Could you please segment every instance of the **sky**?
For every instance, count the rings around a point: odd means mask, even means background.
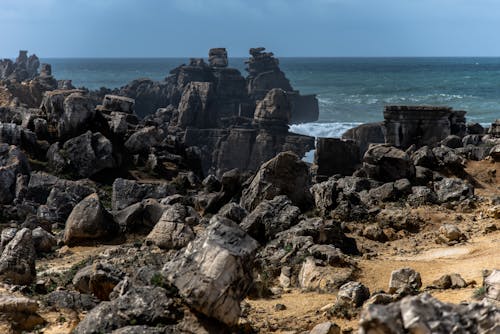
[[[496,0],[0,0],[0,58],[15,58],[19,49],[26,49],[44,58],[59,57],[205,57],[210,47],[226,47],[231,57],[246,57],[250,47],[264,46],[280,57],[347,57],[351,56],[370,57],[395,56],[500,56],[498,37],[500,30],[500,1]]]

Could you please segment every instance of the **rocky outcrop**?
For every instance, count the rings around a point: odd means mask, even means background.
[[[319,112],[318,101],[314,95],[310,96],[302,96],[296,91],[294,91],[289,81],[279,67],[279,62],[271,52],[264,52],[265,48],[253,48],[249,50],[251,56],[246,63],[249,75],[247,79],[247,85],[248,93],[252,99],[256,101],[263,99],[268,92],[274,88],[278,88],[287,92],[291,96],[291,108],[290,121],[293,123],[312,122],[318,120]]]
[[[187,301],[191,308],[207,316],[212,317],[230,326],[236,324],[241,312],[240,303],[245,296],[252,282],[251,268],[250,263],[259,244],[231,221],[214,215],[206,231],[193,241],[173,260],[165,265],[164,271],[169,281],[179,290],[179,294]]]
[[[113,147],[111,141],[99,133],[93,133],[89,131],[79,136],[66,141],[64,144],[56,143],[51,146],[47,153],[47,158],[51,167],[60,174],[68,174],[76,178],[85,178],[93,176],[99,172],[117,167],[117,163],[113,154]]]
[[[352,140],[358,144],[359,148],[360,158],[362,158],[370,145],[371,144],[381,144],[385,143],[385,129],[382,123],[366,123],[353,128],[348,130],[342,134],[341,139]]]
[[[462,116],[458,118],[451,108],[445,107],[411,106],[386,106],[384,113],[384,122],[386,143],[400,148],[405,149],[413,145],[420,147],[426,145],[431,145],[439,142],[451,134],[461,133],[464,134],[461,129],[465,127],[465,120]]]
[[[40,62],[37,56],[34,54],[28,57],[28,51],[21,50],[14,63],[11,59],[5,59],[0,61],[0,80],[10,79],[11,80],[15,80],[19,82],[31,79],[38,75],[38,69],[40,65]]]
[[[455,305],[444,303],[434,298],[430,294],[426,293],[415,297],[407,297],[398,302],[387,305],[371,305],[363,312],[360,322],[360,334],[377,333],[400,334],[416,332],[442,334],[455,333],[464,334],[475,333],[479,334],[494,333],[498,330],[498,324],[500,320],[500,313],[496,307],[485,302]]]
[[[241,205],[246,209],[250,211],[256,208],[259,203],[264,200],[270,200],[279,195],[285,195],[291,200],[293,204],[304,210],[310,207],[313,202],[309,189],[311,185],[311,178],[307,164],[299,159],[296,155],[291,152],[283,152],[267,162],[263,164],[252,180],[248,187],[244,189],[241,201]]]
[[[227,50],[224,48],[213,48],[209,50],[209,56],[208,60],[211,67],[224,68],[228,66],[228,59]]]
[[[112,191],[112,207],[114,211],[118,211],[124,209],[132,204],[140,202],[145,199],[149,198],[158,199],[174,194],[175,190],[172,186],[166,183],[162,184],[147,183],[118,178],[113,182]]]

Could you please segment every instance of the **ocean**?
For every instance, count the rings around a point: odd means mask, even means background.
[[[290,131],[321,137],[339,137],[345,130],[362,123],[383,120],[383,109],[385,105],[443,105],[467,111],[467,120],[487,125],[500,117],[500,58],[280,58],[280,65],[295,89],[300,90],[302,94],[317,94],[320,107],[320,116],[318,122],[293,125]],[[75,86],[96,89],[103,87],[114,88],[122,86],[136,78],[146,77],[156,80],[164,79],[171,69],[188,62],[188,58],[176,58],[110,59],[41,59],[52,65],[54,76],[58,79],[72,79]],[[230,66],[237,68],[246,76],[244,58],[230,58]]]

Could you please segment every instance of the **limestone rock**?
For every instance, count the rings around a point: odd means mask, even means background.
[[[486,297],[493,300],[500,301],[500,270],[493,270],[493,271],[489,276],[484,279],[484,285],[486,289]]]
[[[208,59],[210,66],[220,68],[224,68],[228,66],[228,57],[227,52],[225,48],[213,48],[209,50],[209,59]]]
[[[111,238],[116,236],[118,231],[118,225],[113,221],[112,217],[103,207],[97,194],[91,194],[85,198],[75,206],[67,220],[64,235],[64,240],[65,244],[75,244],[83,241],[103,239]]]
[[[401,268],[403,269],[396,270],[392,272],[389,284],[389,293],[395,293],[401,289],[408,289],[411,291],[416,291],[421,288],[422,284],[420,274],[412,269],[410,268]]]
[[[466,237],[460,230],[456,225],[450,224],[444,224],[439,228],[437,240],[439,242],[450,244],[456,243],[466,239]]]
[[[147,287],[133,287],[124,294],[113,300],[103,302],[89,312],[74,330],[74,334],[86,334],[109,333],[116,329],[130,326],[131,321],[137,325],[147,325],[154,326],[159,323],[170,324],[180,319],[182,314],[179,309],[179,307],[167,294],[163,288],[146,286]]]
[[[21,331],[32,331],[36,326],[44,324],[44,319],[40,317],[37,313],[39,306],[37,301],[24,297],[19,297],[1,294],[0,297],[0,313],[2,320],[7,320],[13,329]]]
[[[236,324],[240,315],[240,303],[245,296],[252,282],[251,265],[254,254],[259,244],[231,221],[220,217],[214,216],[205,232],[200,235],[186,247],[185,251],[180,253],[175,259],[165,265],[164,271],[169,281],[178,288],[180,294],[191,308],[207,316],[212,317],[230,326]]]
[[[160,219],[146,238],[146,244],[154,244],[162,249],[179,249],[187,245],[196,236],[189,224],[190,221],[198,220],[197,214],[192,209],[190,210],[181,204],[175,204],[164,211]]]
[[[57,244],[57,239],[50,233],[46,231],[42,228],[38,227],[33,230],[32,231],[32,237],[36,251],[39,252],[49,253]]]
[[[122,96],[107,94],[109,95],[105,95],[102,104],[103,109],[111,112],[112,111],[124,113],[129,114],[133,114],[134,112],[135,101],[134,99]]]
[[[309,291],[313,290],[318,291],[325,291],[332,292],[347,282],[351,280],[353,272],[352,269],[345,267],[332,267],[328,265],[325,266],[321,261],[316,260],[312,257],[307,257],[303,263],[298,276],[298,283],[301,288]]]
[[[309,191],[311,180],[307,164],[299,159],[293,152],[283,152],[262,165],[257,173],[253,178],[249,186],[243,190],[241,205],[246,209],[250,211],[256,208],[259,203],[264,200],[270,200],[279,195],[285,195],[291,200],[293,204],[304,210],[310,207],[312,203],[312,197]]]
[[[18,147],[0,143],[0,204],[9,204],[14,200],[15,194],[16,179],[18,174],[28,175],[30,173],[30,169],[27,158],[24,154]]]
[[[125,143],[125,146],[129,153],[135,154],[140,153],[145,153],[149,152],[152,147],[159,145],[163,138],[163,131],[157,127],[152,126],[148,127],[145,127],[134,133],[129,137]]]
[[[291,117],[291,104],[286,92],[278,88],[274,88],[267,93],[264,99],[259,102],[256,108],[254,116],[254,121],[265,126],[284,126],[286,129]]]
[[[314,157],[314,163],[316,167],[316,175],[323,179],[337,174],[346,175],[344,176],[352,175],[353,173],[361,163],[360,156],[360,150],[358,144],[351,140],[343,140],[336,138],[317,138],[316,149]]]
[[[379,333],[395,334],[414,333],[422,333],[445,334],[451,333],[464,334],[485,334],[498,332],[500,320],[500,313],[496,307],[485,302],[477,303],[456,305],[444,303],[434,298],[428,293],[413,297],[409,296],[398,302],[387,305],[371,305],[363,312],[360,322],[360,334]]]
[[[461,179],[455,178],[443,178],[442,180],[434,183],[434,190],[436,193],[438,201],[441,203],[460,200],[470,197],[474,194],[474,187],[465,181]]]
[[[111,142],[100,133],[93,133],[89,131],[77,137],[71,139],[67,141],[62,145],[58,143],[52,145],[47,154],[47,158],[50,166],[60,173],[68,173],[74,177],[83,178],[89,177],[106,169],[111,169],[117,166],[116,161],[113,155],[113,148]]]
[[[172,186],[166,183],[162,184],[146,183],[141,183],[137,181],[118,178],[113,182],[112,191],[112,207],[114,211],[122,210],[131,205],[140,202],[145,199],[150,198],[159,199],[174,194],[175,190]]]
[[[362,158],[370,145],[371,144],[381,144],[385,143],[384,129],[382,123],[365,123],[367,124],[362,124],[354,128],[348,130],[341,136],[343,139],[352,140],[359,146],[360,159]]]
[[[124,275],[121,271],[110,265],[102,263],[97,263],[90,265],[83,268],[78,271],[73,278],[72,282],[76,290],[82,293],[92,294],[100,300],[109,300],[109,295],[117,284],[123,279]]]
[[[370,292],[368,288],[361,283],[352,281],[345,284],[340,287],[337,297],[337,305],[341,305],[347,307],[356,308],[362,306],[365,301],[370,297]]]
[[[30,230],[25,228],[18,231],[13,239],[5,247],[0,258],[0,280],[13,284],[22,285],[30,285],[36,276],[35,261],[36,257],[36,253],[32,238],[32,234]]]
[[[363,167],[369,177],[385,182],[396,181],[396,180],[406,178],[412,180],[415,174],[415,168],[409,156],[403,151],[391,146],[385,145],[372,145],[365,154],[363,158]]]
[[[341,331],[339,326],[331,322],[326,322],[317,325],[308,333],[311,334],[341,334]]]

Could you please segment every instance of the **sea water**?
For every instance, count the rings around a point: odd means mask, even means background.
[[[383,120],[383,109],[385,105],[436,105],[449,106],[459,110],[467,110],[467,121],[488,124],[500,117],[500,58],[280,58],[280,66],[290,80],[293,87],[303,94],[317,94],[320,108],[320,116],[317,122],[291,126],[291,131],[319,137],[338,137],[346,130],[361,123],[379,121]],[[110,59],[43,59],[42,61],[52,64],[54,76],[58,79],[71,79],[76,87],[84,86],[90,89],[97,89],[101,87],[116,88],[122,86],[136,78],[146,77],[156,80],[163,80],[174,67],[190,62],[187,58],[178,58]],[[230,66],[237,68],[246,76],[244,58],[231,58]]]

